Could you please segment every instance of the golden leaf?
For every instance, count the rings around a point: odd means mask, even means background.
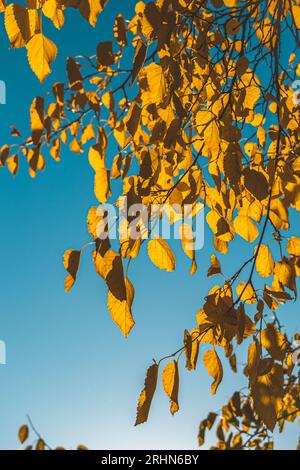
[[[218,388],[223,378],[223,369],[222,364],[215,350],[209,350],[207,351],[206,351],[203,357],[203,362],[207,369],[209,373],[214,379],[214,381],[211,386],[211,391],[212,395],[215,395]]]
[[[254,408],[258,415],[263,421],[271,432],[274,430],[282,404],[283,390],[284,381],[283,376],[283,370],[279,364],[275,363],[270,372],[264,375],[258,376],[256,381],[252,388],[252,393]]]
[[[28,438],[29,434],[29,429],[27,425],[22,425],[19,430],[18,435],[19,439],[22,445]]]
[[[160,65],[155,63],[152,63],[143,68],[141,73],[141,77],[145,77],[146,83],[145,89],[142,90],[142,99],[144,106],[154,103],[158,105],[165,99],[166,95],[166,89],[167,85],[163,69]]]
[[[104,168],[99,168],[101,169],[98,169],[95,175],[94,185],[94,189],[95,195],[100,203],[104,204],[107,200],[110,195],[111,195],[110,186],[110,171]]]
[[[39,438],[36,444],[36,449],[37,451],[41,451],[45,450],[45,446],[46,447],[44,440],[43,442],[43,439]]]
[[[146,373],[145,385],[140,395],[138,403],[137,411],[137,415],[136,419],[135,426],[143,423],[147,421],[152,401],[156,388],[157,384],[158,372],[158,364],[154,364],[149,367]]]
[[[41,33],[39,33],[34,35],[26,45],[29,64],[33,71],[42,83],[51,72],[50,66],[56,58],[57,52],[57,48],[55,44],[45,36]]]
[[[19,167],[19,158],[17,154],[15,154],[13,155],[7,159],[7,166],[10,172],[14,175],[16,175],[18,171]]]
[[[172,415],[179,411],[178,397],[179,385],[179,378],[178,365],[177,361],[172,361],[163,369],[162,376],[163,387],[165,392],[170,399],[170,411]]]
[[[296,25],[299,30],[300,28],[300,6],[298,5],[292,5],[292,13],[295,24]]]
[[[45,0],[42,6],[42,11],[45,16],[51,20],[56,28],[59,29],[63,26],[65,18],[64,15],[64,11],[56,0]]]
[[[251,243],[258,237],[259,233],[257,226],[255,224],[250,217],[243,215],[238,215],[234,220],[234,228],[237,234],[238,234],[243,238],[250,243]]]
[[[261,337],[262,346],[266,349],[274,360],[284,361],[285,354],[286,348],[288,344],[286,339],[282,333],[272,324],[267,324],[267,329],[262,330]]]
[[[210,259],[211,265],[207,273],[207,277],[211,277],[217,274],[221,273],[221,267],[220,263],[215,254],[213,254]]]
[[[103,151],[103,147],[99,144],[97,144],[90,147],[89,154],[88,159],[89,157],[89,163],[94,170],[96,172],[101,169],[105,169],[105,154]]]
[[[190,270],[190,274],[193,275],[197,270],[197,266],[195,254],[195,238],[193,230],[193,228],[188,224],[185,223],[180,225],[179,230],[179,234],[181,238],[181,241],[183,249],[185,253],[192,261],[192,265]]]
[[[39,142],[43,134],[44,130],[44,99],[40,97],[36,97],[33,101],[30,108],[30,122],[32,133],[32,141],[36,146]]]
[[[253,304],[257,302],[257,297],[255,292],[253,288],[250,283],[246,284],[245,282],[242,282],[241,284],[236,287],[236,290],[238,295],[240,299],[241,300],[249,304]]]
[[[120,329],[124,336],[127,337],[129,334],[135,323],[132,315],[129,303],[127,299],[123,300],[119,300],[109,289],[108,294],[108,305],[109,311],[113,320],[117,325]],[[128,285],[128,292],[129,300],[132,304],[133,298],[133,292],[131,288],[132,285]]]
[[[295,237],[291,237],[288,242],[287,245],[287,249],[288,253],[294,256],[300,256],[300,238]]]
[[[63,262],[65,268],[69,273],[66,278],[65,281],[65,289],[68,293],[73,286],[76,281],[77,274],[80,262],[81,252],[82,251],[72,250],[67,250],[64,255]]]
[[[40,32],[40,20],[37,9],[27,9],[23,7],[17,3],[10,3],[5,10],[5,26],[7,34],[11,44],[11,48],[17,48],[24,47],[31,38],[35,34]]]
[[[216,237],[220,239],[223,242],[228,242],[232,240],[233,240],[234,236],[232,232],[232,228],[224,217],[220,216],[217,211],[213,210],[212,210],[207,213],[206,219],[208,224]]]
[[[175,256],[169,246],[165,240],[161,238],[157,238],[149,241],[148,246],[148,254],[150,258],[154,265],[155,265],[160,269],[165,270],[169,272],[174,271],[176,264]]]
[[[258,254],[256,258],[256,269],[258,273],[261,277],[266,278],[272,275],[274,270],[275,263],[269,248],[267,245],[260,245]],[[255,247],[255,254],[257,251],[258,247]]]

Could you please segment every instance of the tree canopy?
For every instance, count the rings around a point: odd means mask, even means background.
[[[95,173],[94,185],[95,205],[87,210],[87,243],[81,248],[66,250],[63,261],[67,274],[64,288],[69,292],[75,283],[83,252],[89,251],[96,271],[107,285],[109,314],[124,336],[128,336],[134,325],[134,287],[129,278],[142,244],[147,244],[149,258],[159,268],[170,272],[176,270],[176,260],[167,240],[162,237],[149,239],[145,235],[166,213],[172,223],[182,220],[181,237],[182,248],[191,261],[191,276],[199,269],[214,282],[195,315],[194,329],[183,332],[182,346],[167,357],[155,360],[146,372],[145,384],[138,401],[136,426],[147,421],[158,380],[162,379],[163,387],[170,400],[170,413],[175,414],[179,410],[178,394],[183,362],[187,371],[195,370],[200,357],[212,379],[211,394],[216,394],[223,377],[223,363],[228,360],[233,372],[246,375],[248,390],[236,391],[220,413],[211,412],[199,425],[199,446],[205,444],[205,430],[216,429],[216,449],[273,449],[273,430],[283,431],[287,422],[293,422],[300,416],[299,349],[300,334],[292,335],[287,317],[283,323],[280,314],[286,303],[298,300],[296,281],[300,274],[300,153],[299,130],[300,111],[296,82],[300,75],[299,33],[300,23],[300,0],[239,1],[235,0],[158,0],[154,2],[137,1],[133,18],[125,18],[116,12],[113,41],[96,43],[92,56],[67,57],[65,82],[55,82],[45,97],[37,96],[30,107],[31,136],[23,136],[16,127],[12,127],[13,144],[2,143],[0,164],[16,176],[22,160],[26,161],[32,178],[45,169],[48,158],[60,161],[67,149],[76,154],[84,154]],[[75,8],[93,27],[107,0],[27,0],[24,5],[0,0],[6,31],[12,47],[25,47],[31,69],[41,82],[45,80],[56,57],[57,47],[43,32],[43,21],[51,21],[58,30],[63,27],[66,9]],[[174,206],[191,206],[191,219],[203,211],[214,245],[210,267],[197,267],[197,251],[181,212],[169,214],[168,208]],[[129,205],[142,204],[149,216],[146,227],[142,217],[132,226],[133,215],[128,212],[119,227],[118,243],[102,236],[107,227],[107,217],[100,209],[108,202],[120,210],[126,196]],[[223,272],[222,260],[231,255],[241,260],[237,272]],[[250,254],[235,252],[231,242],[239,237],[248,242]],[[237,355],[246,347],[249,354],[242,367],[238,366]],[[20,431],[21,443],[28,439],[28,428],[23,426]]]

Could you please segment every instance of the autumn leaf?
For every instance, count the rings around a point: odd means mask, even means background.
[[[17,3],[10,3],[5,10],[5,26],[8,37],[12,48],[17,48],[24,47],[32,37],[36,34],[40,33],[40,21],[37,9],[28,9],[24,7]]]
[[[51,70],[50,66],[56,58],[57,52],[57,48],[55,44],[45,36],[41,32],[33,36],[26,45],[29,64],[33,71],[42,83],[49,74],[50,74]]]
[[[136,426],[143,423],[147,421],[151,405],[156,388],[157,384],[158,372],[158,364],[154,364],[149,367],[146,373],[145,385],[140,395],[138,403],[137,411],[137,415],[135,425]]]
[[[273,431],[277,422],[277,418],[281,408],[283,393],[283,372],[281,367],[279,364],[275,363],[271,371],[264,375],[258,376],[256,381],[252,388],[252,394],[255,410],[271,432]]]
[[[220,360],[215,350],[210,350],[206,351],[203,357],[203,362],[209,373],[214,379],[214,381],[211,386],[211,391],[212,395],[215,395],[218,388],[223,378],[223,368]]]
[[[283,334],[272,324],[268,323],[266,328],[262,330],[261,337],[262,345],[269,353],[274,360],[283,361],[287,344],[287,341]]]
[[[275,264],[272,255],[268,246],[266,245],[259,245],[261,246],[255,248],[256,258],[256,269],[259,275],[265,278],[269,277],[273,273]]]
[[[211,257],[211,265],[207,273],[207,277],[211,277],[217,274],[221,273],[221,267],[220,263],[215,254],[214,253]]]
[[[165,240],[161,238],[158,238],[153,240],[149,241],[148,246],[148,254],[152,262],[160,269],[165,270],[170,272],[174,270],[176,262],[174,254]]]
[[[300,238],[295,237],[291,237],[288,242],[287,245],[287,250],[289,253],[290,254],[294,256],[300,256]]]
[[[21,443],[22,444],[28,439],[29,435],[29,429],[27,425],[22,425],[19,430],[18,437],[19,435],[19,440]]]
[[[240,299],[241,300],[249,304],[252,304],[257,302],[257,297],[255,291],[250,283],[247,283],[243,282],[237,286],[236,289],[238,295]]]
[[[170,399],[170,411],[172,415],[179,411],[178,396],[179,382],[179,378],[178,365],[177,361],[171,361],[163,370],[162,375],[163,387],[165,392]]]
[[[44,99],[40,97],[36,97],[33,101],[33,102],[30,108],[30,123],[32,131],[32,141],[36,146],[39,142],[43,134],[44,130]]]
[[[67,250],[64,255],[63,263],[65,268],[69,273],[66,278],[65,281],[65,289],[68,293],[73,286],[76,281],[77,274],[80,262],[81,255],[81,251],[71,250]]]
[[[45,16],[51,20],[56,28],[59,29],[63,26],[65,19],[63,10],[59,4],[56,0],[45,0],[43,3],[42,7],[42,11]]]
[[[120,329],[125,337],[128,336],[135,323],[132,316],[131,310],[131,306],[133,299],[133,293],[131,285],[127,287],[128,291],[128,300],[121,300],[114,296],[114,295],[109,289],[108,296],[108,306],[111,316],[113,320],[117,325]]]
[[[241,215],[237,216],[234,220],[234,228],[237,234],[238,234],[248,242],[251,243],[258,237],[259,233],[257,226],[255,224],[250,217]]]

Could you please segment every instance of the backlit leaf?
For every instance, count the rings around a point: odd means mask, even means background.
[[[57,52],[57,48],[55,44],[49,39],[41,33],[39,33],[34,35],[26,45],[28,58],[29,63],[33,71],[42,83],[49,74],[50,74],[51,70],[50,66],[56,58]]]
[[[176,263],[175,257],[172,251],[169,246],[165,240],[161,238],[157,238],[149,241],[148,246],[148,254],[152,262],[160,269],[165,270],[170,272],[174,271]]]
[[[203,357],[203,362],[209,373],[214,379],[214,381],[211,386],[211,391],[212,395],[215,395],[218,388],[223,378],[223,369],[222,364],[215,350],[210,350],[206,351]]]
[[[165,392],[170,399],[170,411],[173,416],[179,409],[178,398],[179,382],[179,378],[178,365],[177,361],[171,361],[163,370],[162,375],[163,387]]]

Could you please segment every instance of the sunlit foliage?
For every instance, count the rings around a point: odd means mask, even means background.
[[[67,292],[74,286],[84,249],[92,248],[92,262],[108,289],[108,307],[113,320],[126,337],[134,326],[134,288],[128,277],[143,244],[148,244],[148,255],[156,267],[169,271],[176,270],[176,259],[167,241],[161,238],[148,241],[142,236],[133,238],[128,230],[130,219],[123,221],[118,250],[113,250],[109,240],[102,241],[97,228],[103,219],[96,206],[108,201],[120,207],[125,195],[131,204],[144,204],[150,213],[152,204],[161,204],[158,219],[167,204],[192,204],[194,212],[205,210],[215,249],[206,276],[218,279],[199,308],[192,331],[184,331],[182,348],[167,357],[156,361],[148,368],[144,388],[139,397],[136,424],[144,423],[148,418],[157,383],[161,376],[172,414],[178,412],[179,361],[186,357],[186,370],[195,370],[200,357],[212,379],[211,393],[216,394],[224,374],[222,361],[228,360],[233,371],[237,372],[237,353],[244,343],[248,349],[248,360],[241,371],[248,381],[248,394],[236,392],[218,416],[212,412],[200,425],[199,444],[204,444],[206,430],[216,426],[218,449],[273,449],[272,433],[276,424],[281,432],[286,424],[300,416],[299,372],[294,361],[293,337],[284,329],[278,316],[278,309],[297,298],[296,278],[300,275],[300,238],[289,233],[299,230],[300,180],[299,107],[292,84],[300,75],[299,52],[300,0],[243,1],[233,0],[158,0],[154,2],[136,2],[134,18],[124,19],[121,14],[116,15],[113,41],[98,43],[92,56],[67,58],[67,83],[55,83],[49,95],[35,98],[30,109],[31,136],[25,137],[13,126],[16,144],[2,146],[0,163],[16,176],[22,159],[27,160],[31,177],[45,169],[47,157],[59,161],[67,148],[76,154],[83,154],[94,171],[95,206],[88,210],[87,228],[90,238],[84,248],[66,251],[64,258]],[[58,29],[63,26],[65,8],[74,7],[93,25],[106,2],[102,1],[45,0],[28,2],[26,7],[0,2],[0,8],[4,13],[6,30],[12,47],[26,47],[30,66],[42,82],[48,74],[56,55],[56,45],[42,33],[41,22],[49,18]],[[232,273],[222,271],[222,256],[229,256],[230,249],[241,260],[239,269]],[[251,255],[245,259],[230,246],[236,237],[249,243]],[[191,275],[197,271],[197,252],[187,248],[183,229],[182,246],[191,261]],[[115,180],[119,180],[121,191],[113,190]],[[24,429],[20,431],[21,442],[26,437]]]

